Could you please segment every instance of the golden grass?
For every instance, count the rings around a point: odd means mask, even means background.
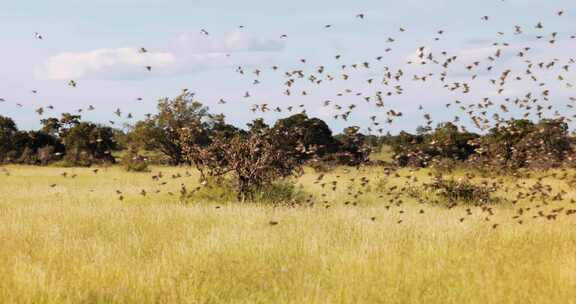
[[[564,216],[555,221],[527,218],[522,226],[511,220],[512,206],[495,207],[496,214],[488,223],[479,211],[460,224],[463,208],[446,209],[408,201],[400,207],[386,209],[388,197],[371,192],[361,198],[358,206],[344,205],[346,188],[342,187],[327,196],[331,207],[295,208],[216,202],[198,202],[185,205],[178,203],[179,184],[195,185],[195,177],[172,179],[168,176],[177,172],[184,174],[187,169],[169,168],[154,168],[154,172],[163,171],[167,185],[163,186],[151,179],[149,174],[127,173],[118,168],[101,169],[97,175],[89,169],[6,167],[11,176],[0,175],[0,302],[5,303],[524,303],[576,303],[576,218]],[[376,179],[376,169],[361,172],[340,170],[326,176],[327,180],[341,179],[364,176]],[[307,191],[319,194],[320,186],[312,183],[317,175],[309,172],[300,180]],[[79,175],[75,178],[59,176],[63,172]],[[123,192],[125,200],[119,202],[116,190]],[[558,202],[552,207],[569,206],[569,202]],[[144,197],[139,194],[143,188],[149,193]],[[270,220],[278,221],[279,225],[269,226]],[[494,222],[500,223],[497,229],[491,229]]]

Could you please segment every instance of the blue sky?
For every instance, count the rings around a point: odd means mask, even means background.
[[[513,54],[520,48],[532,46],[534,59],[567,61],[572,55],[576,42],[570,35],[576,34],[576,2],[565,0],[538,1],[534,0],[432,1],[317,1],[158,1],[154,0],[42,1],[21,0],[0,2],[0,97],[7,101],[0,104],[0,115],[12,116],[22,129],[38,127],[39,116],[33,111],[39,107],[54,106],[44,117],[94,106],[97,110],[86,113],[83,118],[100,122],[116,121],[116,125],[132,120],[116,117],[113,113],[117,108],[138,118],[155,111],[156,100],[161,97],[177,95],[184,87],[196,93],[198,98],[215,112],[226,114],[228,121],[240,126],[259,116],[271,121],[287,113],[252,113],[249,109],[252,105],[266,103],[272,108],[303,105],[309,115],[324,118],[336,132],[349,125],[368,126],[371,114],[384,119],[386,110],[395,109],[404,113],[403,117],[384,130],[413,129],[423,121],[419,105],[439,121],[453,117],[443,105],[455,99],[474,102],[492,94],[485,80],[499,76],[481,74],[472,93],[462,97],[448,92],[438,82],[426,86],[411,80],[413,75],[440,72],[433,68],[412,68],[405,65],[421,45],[437,52],[446,50],[461,57],[463,64],[486,59],[495,49],[492,42],[510,42]],[[282,71],[301,69],[311,72],[321,65],[336,76],[341,74],[340,65],[365,62],[373,64],[370,70],[350,71],[351,80],[326,82],[320,87],[302,83],[294,92],[307,90],[308,96],[284,96]],[[366,86],[365,79],[380,79],[385,67],[406,70],[405,94],[387,99],[384,109],[365,103],[353,92],[361,92],[366,96],[379,89]],[[574,94],[562,84],[562,89],[553,81],[559,74],[555,71],[542,76],[554,90],[553,102],[561,103]],[[343,107],[354,103],[358,105],[348,122],[331,118],[337,111],[322,104],[327,99]],[[506,91],[503,96],[512,97],[541,89],[535,84],[519,84]],[[558,32],[558,43],[552,46],[535,39],[536,35],[547,35]],[[502,63],[502,69],[522,69],[521,61],[511,59]],[[262,70],[258,85],[253,85],[255,68]],[[523,26],[523,35],[513,35],[515,25]],[[568,83],[575,75],[571,70],[562,75]],[[454,71],[454,79],[469,77],[464,72]],[[246,72],[243,77],[234,70],[241,65]],[[137,52],[138,47],[147,47],[148,53],[144,55]],[[79,84],[75,89],[67,85],[72,78]],[[347,89],[352,92],[338,98],[337,94]],[[534,27],[539,21],[545,25],[542,31]],[[365,13],[366,19],[354,18],[357,13]],[[45,38],[40,41],[34,37],[36,31]],[[150,73],[145,70],[145,64],[154,67]],[[278,73],[269,68],[274,65],[280,66]],[[211,33],[207,37],[199,32],[203,29]],[[555,14],[560,10],[566,11],[561,18]],[[333,58],[336,54],[343,55],[339,62]],[[243,98],[246,91],[250,92],[251,98]],[[217,104],[222,97],[228,104]],[[374,57],[385,56],[380,63]],[[488,21],[480,20],[486,14]]]

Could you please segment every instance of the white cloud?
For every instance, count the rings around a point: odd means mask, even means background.
[[[85,52],[64,52],[49,58],[41,69],[37,70],[37,75],[41,78],[56,80],[77,79],[89,77],[105,79],[116,78],[139,78],[151,75],[169,75],[181,73],[189,73],[205,69],[231,67],[235,65],[252,64],[267,60],[260,55],[256,59],[248,54],[252,52],[276,52],[284,49],[284,43],[279,40],[260,38],[239,31],[235,31],[221,36],[207,36],[200,33],[184,33],[177,37],[175,44],[171,50],[160,52],[152,52],[140,53],[137,48],[131,47],[111,49],[98,49]],[[152,66],[152,73],[146,73],[145,66]],[[233,53],[244,53],[234,57],[234,62],[229,55]]]
[[[236,31],[220,36],[205,35],[201,33],[184,33],[178,36],[176,40],[176,47],[182,51],[194,53],[222,53],[245,52],[269,52],[280,51],[284,49],[284,42],[278,39],[270,39],[259,37],[240,31]]]
[[[49,79],[76,79],[84,77],[88,74],[93,73],[101,73],[113,68],[139,67],[144,70],[145,66],[163,67],[176,62],[175,56],[171,53],[166,52],[156,53],[139,53],[136,48],[119,48],[117,49],[99,49],[86,52],[80,52],[76,53],[68,52],[59,54],[48,59],[42,71],[45,76]]]

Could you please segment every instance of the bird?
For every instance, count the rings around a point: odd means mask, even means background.
[[[37,32],[34,33],[35,38],[40,39],[38,40],[43,40],[43,35]]]

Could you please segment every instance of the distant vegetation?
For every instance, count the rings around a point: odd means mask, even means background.
[[[417,134],[402,132],[398,135],[375,136],[362,134],[357,127],[350,127],[335,136],[323,120],[300,113],[279,120],[271,127],[260,118],[248,124],[246,129],[240,129],[225,122],[224,116],[210,113],[208,108],[193,99],[193,95],[185,92],[172,99],[161,99],[158,104],[158,113],[136,123],[125,131],[81,120],[81,116],[65,113],[59,118],[42,119],[42,130],[21,132],[11,118],[0,116],[0,163],[8,163],[38,165],[86,166],[115,163],[118,154],[126,171],[146,172],[149,164],[191,165],[199,170],[201,182],[232,185],[239,200],[252,199],[258,191],[288,177],[297,176],[306,164],[320,171],[328,171],[336,165],[355,166],[387,162],[382,160],[370,161],[370,153],[390,146],[392,158],[387,165],[403,167],[432,167],[442,170],[451,170],[458,166],[471,166],[484,170],[501,170],[524,168],[552,168],[574,163],[573,138],[569,135],[567,123],[561,119],[544,119],[536,123],[523,119],[514,119],[500,123],[482,135],[463,130],[451,123],[440,123],[435,129],[419,127]],[[149,155],[162,155],[153,159]]]
[[[334,136],[325,122],[317,118],[311,118],[302,113],[279,120],[272,126],[268,126],[260,118],[248,124],[248,130],[242,130],[225,122],[224,116],[211,114],[208,108],[193,99],[189,93],[184,93],[172,99],[165,98],[159,101],[157,114],[137,122],[126,131],[83,121],[80,115],[65,113],[59,118],[52,117],[41,120],[42,129],[35,131],[20,131],[11,118],[0,116],[0,163],[14,163],[36,165],[47,165],[58,161],[72,166],[85,166],[117,162],[113,152],[126,151],[136,157],[151,152],[156,155],[163,155],[160,159],[150,162],[171,165],[192,164],[191,160],[184,150],[186,146],[207,148],[217,140],[231,140],[237,137],[248,138],[255,134],[268,133],[274,147],[281,147],[282,151],[301,163],[314,160],[334,160],[342,164],[358,164],[366,160],[369,150],[365,148],[365,136],[359,133],[357,128],[349,128],[342,135]],[[188,134],[187,143],[182,142],[183,130],[194,130],[194,134]],[[137,157],[143,160],[147,157]]]
[[[495,126],[483,135],[460,131],[453,123],[441,123],[433,131],[415,135],[403,132],[399,135],[391,138],[388,142],[392,147],[396,162],[402,166],[426,167],[448,161],[458,161],[464,164],[490,169],[549,168],[572,164],[574,157],[573,140],[568,131],[568,124],[562,119],[544,119],[537,123],[522,119],[513,119]]]

